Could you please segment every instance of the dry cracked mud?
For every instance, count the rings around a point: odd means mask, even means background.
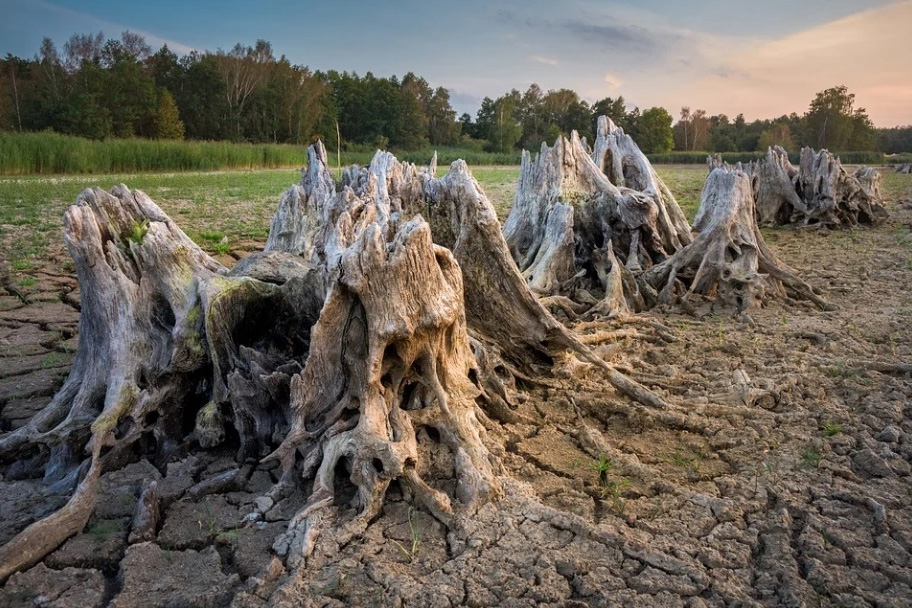
[[[491,449],[501,457],[506,472],[505,499],[485,506],[465,527],[449,531],[424,511],[414,510],[394,486],[382,513],[362,537],[347,541],[325,533],[305,566],[289,578],[270,547],[308,494],[307,487],[268,509],[264,522],[245,524],[241,520],[278,478],[275,467],[233,462],[231,450],[193,450],[159,469],[145,459],[105,475],[98,509],[86,528],[30,570],[14,575],[0,590],[1,606],[564,606],[803,606],[902,607],[912,603],[912,332],[912,180],[901,197],[888,204],[893,218],[881,227],[860,231],[767,230],[763,234],[776,253],[839,308],[826,313],[799,303],[776,303],[741,318],[706,305],[689,315],[658,311],[624,321],[575,325],[608,361],[682,407],[672,412],[634,406],[585,367],[568,368],[562,379],[520,386],[516,397],[521,423],[486,422]],[[38,280],[27,290],[5,278],[0,296],[0,433],[19,427],[48,400],[65,378],[76,342],[79,294],[61,245],[30,272]],[[14,464],[4,469],[0,481],[0,543],[62,504],[69,489],[45,486],[40,479],[25,479]],[[153,540],[130,543],[130,521],[136,501],[149,480],[157,480],[162,516]],[[329,517],[342,522],[353,513],[342,498]]]

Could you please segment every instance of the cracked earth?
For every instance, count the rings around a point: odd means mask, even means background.
[[[344,539],[331,532],[354,513],[343,489],[312,557],[289,577],[271,547],[310,491],[306,486],[267,510],[264,521],[244,524],[243,519],[277,480],[277,469],[233,461],[231,446],[215,451],[192,448],[170,464],[140,460],[104,476],[98,508],[86,528],[34,567],[10,578],[0,590],[2,606],[463,606],[805,606],[900,607],[912,605],[912,300],[912,186],[888,206],[893,217],[884,227],[848,232],[777,230],[763,233],[776,253],[839,308],[827,313],[793,302],[776,303],[738,318],[705,305],[689,315],[661,311],[621,321],[575,325],[578,332],[615,366],[682,407],[675,411],[653,411],[629,403],[586,367],[568,367],[559,378],[516,388],[517,424],[486,422],[490,447],[505,464],[505,499],[486,506],[462,528],[448,530],[424,511],[415,510],[394,484],[381,515],[360,538]],[[34,269],[35,284],[26,289],[5,277],[0,290],[0,433],[20,427],[47,402],[66,377],[77,342],[79,290],[61,244]],[[65,502],[70,488],[48,486],[21,473],[29,468],[13,464],[0,470],[0,544]],[[155,480],[162,516],[152,538],[131,538],[131,519],[143,489]]]

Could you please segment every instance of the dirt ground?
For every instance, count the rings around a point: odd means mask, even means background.
[[[601,333],[597,346],[606,359],[681,407],[672,411],[646,410],[618,395],[591,369],[568,365],[560,378],[517,389],[522,424],[486,423],[490,447],[503,461],[505,498],[484,508],[462,528],[449,531],[426,513],[412,508],[394,484],[383,512],[362,537],[345,540],[332,531],[353,512],[344,502],[330,516],[312,559],[288,579],[270,547],[305,498],[308,488],[275,505],[260,524],[242,524],[243,517],[276,480],[276,469],[234,462],[230,451],[194,450],[185,459],[156,468],[145,459],[105,475],[99,507],[86,529],[28,571],[13,576],[0,590],[0,606],[356,606],[785,606],[908,607],[912,599],[912,178],[900,183],[888,205],[892,218],[884,226],[858,231],[768,230],[763,234],[775,252],[838,308],[827,313],[801,303],[777,302],[741,317],[703,305],[693,316],[658,310],[627,321],[576,326],[582,335]],[[0,296],[0,433],[20,427],[46,403],[66,376],[77,342],[79,290],[63,245],[55,245],[29,274],[36,280],[27,287],[5,275]],[[0,470],[0,544],[65,501],[70,488],[45,486],[40,479],[22,479],[15,464]],[[163,519],[154,541],[129,544],[130,518],[143,485],[158,479]],[[249,240],[232,251],[238,257],[262,245]]]

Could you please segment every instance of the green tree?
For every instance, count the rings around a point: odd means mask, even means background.
[[[459,142],[462,126],[460,122],[456,120],[456,112],[451,108],[449,93],[445,88],[438,87],[434,92],[429,102],[427,110],[428,126],[428,139],[432,145],[453,145]]]
[[[515,115],[519,102],[519,91],[513,90],[510,94],[504,95],[493,102],[491,110],[491,122],[487,137],[489,149],[494,152],[507,153],[513,151],[522,136],[522,127]]]
[[[231,119],[231,110],[228,106],[226,88],[217,68],[215,55],[194,52],[180,59],[184,74],[182,86],[176,91],[172,89],[184,123],[187,137],[191,139],[218,140],[231,138],[233,134]]]
[[[157,110],[153,119],[152,137],[163,139],[183,139],[185,130],[184,125],[180,118],[177,105],[171,93],[166,88],[160,91]]]
[[[758,141],[757,150],[765,152],[769,147],[780,146],[787,151],[794,151],[796,146],[794,140],[791,129],[787,124],[777,123],[761,132]]]
[[[615,124],[623,129],[627,132],[628,124],[628,115],[623,95],[616,98],[607,97],[596,102],[591,108],[593,129],[597,124],[598,117],[604,115],[611,119]]]
[[[873,148],[874,141],[873,126],[863,108],[854,109],[855,96],[844,85],[831,88],[817,93],[804,117],[805,125],[804,143],[817,148],[824,148],[834,151],[847,151]]]
[[[710,144],[711,150],[715,152],[730,152],[736,149],[735,141],[733,133],[733,127],[727,115],[722,114],[711,117]]]
[[[494,119],[495,102],[488,96],[484,97],[476,114],[474,137],[485,140],[489,140],[490,132],[493,127]]]
[[[668,152],[672,149],[674,142],[672,127],[672,117],[664,108],[658,107],[646,109],[639,118],[637,126],[637,142],[642,151],[647,154]]]
[[[539,85],[533,83],[522,96],[517,111],[522,128],[521,146],[525,149],[534,150],[539,148],[542,142],[552,143],[554,140],[546,140],[547,121],[544,115],[543,100],[544,95]]]
[[[576,92],[568,89],[549,90],[541,102],[545,125],[556,125],[564,135],[568,136],[574,130],[578,132],[581,137],[591,138],[593,133],[591,117],[591,110],[586,102],[582,100]]]

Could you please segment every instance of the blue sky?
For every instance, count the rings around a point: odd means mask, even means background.
[[[128,29],[144,34],[155,48],[166,42],[176,51],[229,48],[237,42],[251,44],[260,37],[270,41],[276,53],[314,69],[333,69],[389,75],[412,71],[451,91],[456,109],[474,114],[483,95],[494,97],[514,87],[524,91],[534,81],[544,89],[567,87],[577,90],[588,101],[621,94],[634,106],[662,105],[676,115],[682,105],[735,115],[742,111],[748,119],[777,116],[792,111],[803,112],[816,91],[845,83],[879,126],[912,123],[912,56],[907,47],[912,27],[912,0],[704,0],[698,3],[675,0],[640,0],[636,2],[507,0],[502,2],[351,1],[223,1],[0,0],[0,54],[34,55],[44,35],[53,38],[60,47],[72,33],[102,31],[111,38]]]

